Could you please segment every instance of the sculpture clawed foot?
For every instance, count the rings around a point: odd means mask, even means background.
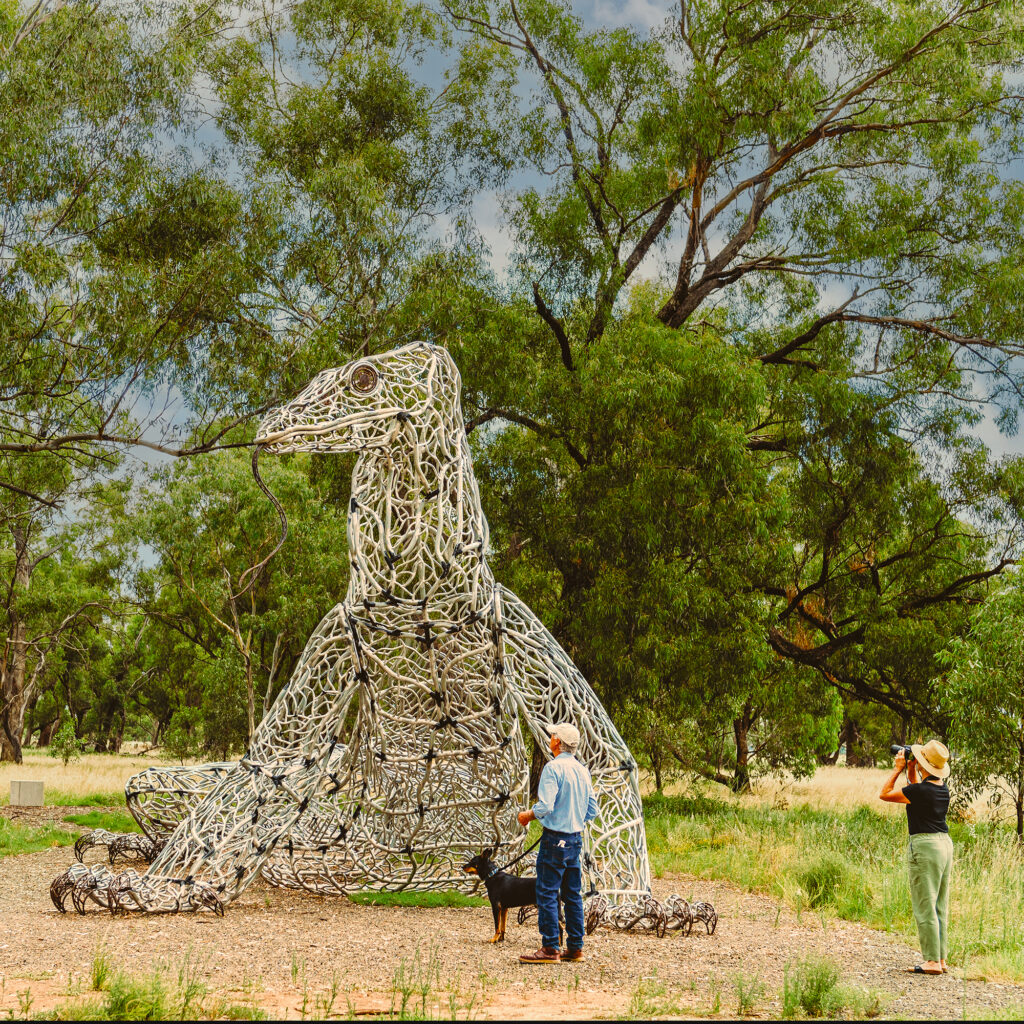
[[[50,888],[51,900],[61,913],[66,912],[66,903],[69,897],[77,913],[84,914],[90,902],[113,913],[136,911],[155,913],[171,913],[208,910],[222,917],[225,905],[216,890],[206,883],[192,879],[178,879],[148,878],[131,869],[116,874],[103,866],[77,863],[55,879]]]
[[[106,847],[109,862],[112,866],[119,860],[131,863],[151,863],[166,845],[166,840],[154,839],[140,833],[116,833],[101,829],[96,829],[82,835],[75,843],[74,851],[77,860],[83,863],[86,852],[94,847]]]
[[[618,931],[630,931],[637,929],[653,932],[660,937],[671,931],[680,931],[684,934],[690,934],[696,921],[703,922],[708,934],[714,934],[719,919],[712,904],[703,901],[692,903],[675,894],[660,902],[650,895],[646,895],[637,900],[625,902],[613,907],[603,894],[593,893],[585,902],[586,933],[590,934],[601,924],[606,924]]]

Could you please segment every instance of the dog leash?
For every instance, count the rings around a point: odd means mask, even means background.
[[[520,861],[535,849],[540,843],[543,837],[543,833],[531,846],[526,849],[518,856],[504,866],[495,870],[495,874],[499,871],[505,871]]]

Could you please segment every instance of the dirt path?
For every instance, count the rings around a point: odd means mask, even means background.
[[[19,991],[32,990],[32,1013],[47,1009],[87,980],[96,949],[104,944],[115,966],[145,975],[160,961],[176,969],[187,951],[213,989],[239,999],[253,996],[272,1017],[297,1017],[322,1015],[324,994],[337,977],[336,1015],[385,1011],[391,1006],[393,980],[400,965],[409,979],[434,953],[438,971],[433,993],[447,1009],[450,1000],[462,1016],[514,1019],[607,1018],[629,1013],[639,985],[645,1003],[633,1003],[632,1013],[700,1016],[737,1014],[736,977],[759,978],[765,989],[755,1008],[758,1016],[778,1015],[784,964],[812,953],[824,954],[841,966],[844,982],[885,993],[884,1016],[930,1018],[988,1014],[1007,1006],[1024,1004],[1024,986],[964,982],[955,977],[914,978],[903,971],[915,962],[915,951],[879,932],[846,922],[823,923],[807,914],[800,921],[767,898],[745,894],[723,883],[702,883],[680,876],[658,880],[656,896],[675,892],[712,900],[722,918],[716,935],[654,937],[601,931],[589,940],[585,962],[533,969],[519,965],[515,955],[538,944],[533,929],[511,925],[508,944],[489,946],[490,910],[381,908],[287,892],[256,883],[219,920],[209,916],[113,918],[105,913],[59,915],[48,901],[48,883],[70,863],[71,851],[65,848],[0,860],[0,910],[4,926],[0,936],[0,1013],[19,1008]]]

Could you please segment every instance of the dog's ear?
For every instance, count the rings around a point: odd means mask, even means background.
[[[486,848],[480,854],[481,858],[484,858],[490,860],[493,856],[495,852],[495,848]]]

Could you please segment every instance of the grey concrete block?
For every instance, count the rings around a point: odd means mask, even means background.
[[[15,806],[42,806],[44,801],[44,783],[40,781],[18,780],[10,780],[10,805]]]

